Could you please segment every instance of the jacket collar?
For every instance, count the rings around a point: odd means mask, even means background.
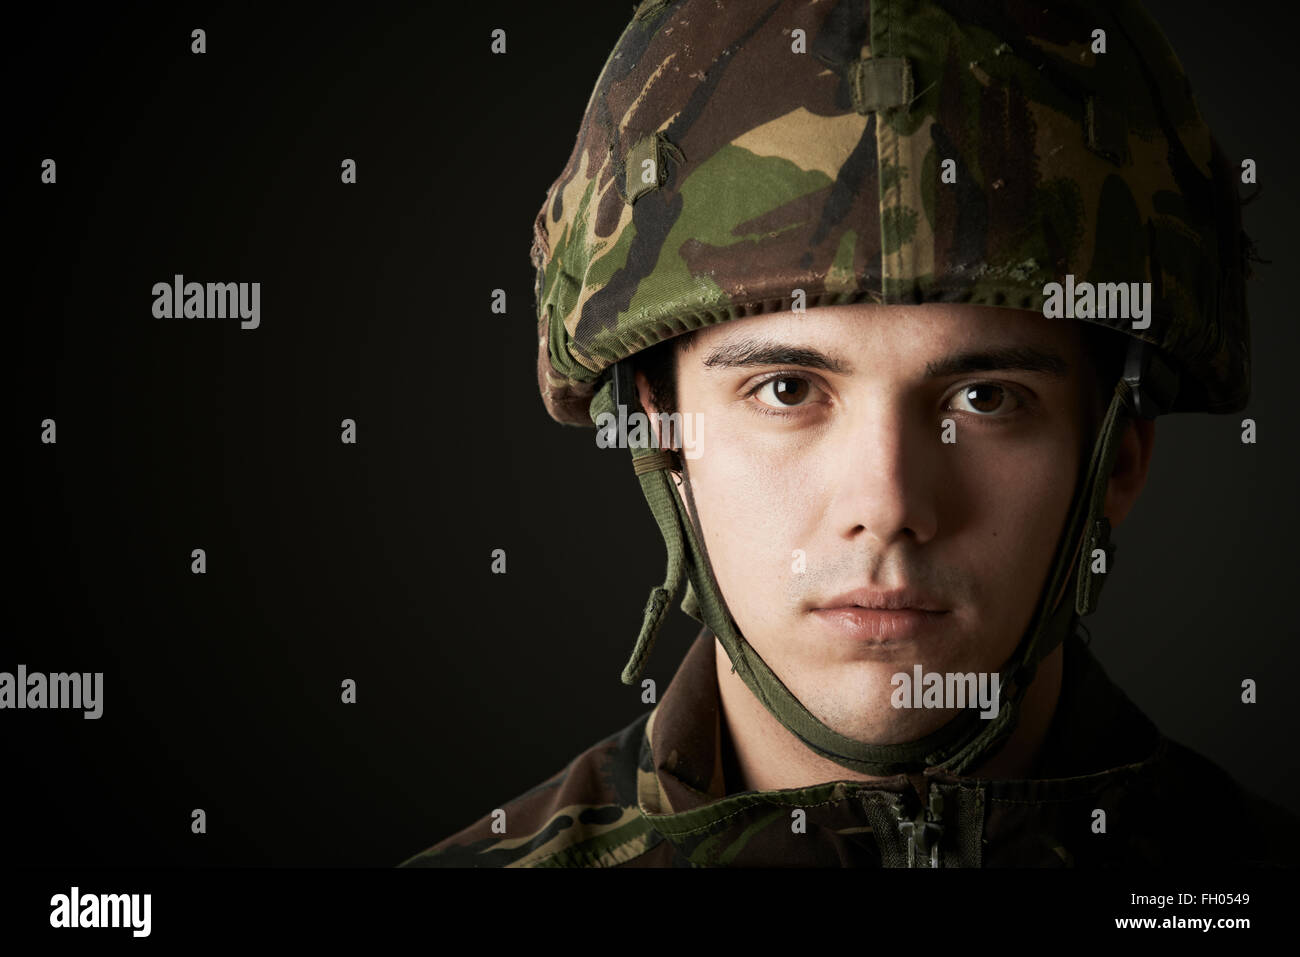
[[[942,863],[949,866],[979,866],[985,862],[988,824],[996,831],[1016,832],[1015,817],[1033,806],[1092,800],[1101,792],[1148,772],[1164,755],[1163,741],[1156,728],[1110,679],[1076,634],[1067,638],[1061,692],[1053,719],[1030,778],[997,780],[955,775],[933,768],[918,776],[899,775],[874,782],[832,781],[795,789],[729,793],[724,768],[724,732],[714,660],[714,636],[706,627],[697,638],[646,724],[638,773],[638,803],[643,816],[691,864],[799,865],[840,864],[907,866],[929,845],[922,795],[934,791],[941,803],[929,819],[944,831]],[[1056,845],[1036,849],[1033,853],[1069,854]]]

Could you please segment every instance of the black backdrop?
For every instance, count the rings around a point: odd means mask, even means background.
[[[48,7],[8,30],[3,174],[7,236],[6,444],[13,454],[5,523],[9,554],[0,671],[104,671],[104,717],[46,710],[0,712],[5,861],[18,864],[393,865],[544,779],[647,706],[618,681],[649,587],[663,578],[663,546],[624,457],[598,454],[591,432],[551,423],[536,392],[531,221],[569,152],[596,75],[631,13],[631,3],[288,6],[188,3],[116,10]],[[1265,2],[1234,3],[1232,19],[1210,19],[1211,0],[1158,0],[1147,5],[1164,27],[1229,158],[1256,158],[1264,193],[1244,213],[1267,265],[1252,285],[1255,393],[1243,415],[1161,419],[1150,484],[1120,533],[1116,574],[1090,624],[1094,650],[1121,685],[1163,728],[1274,800],[1300,810],[1293,703],[1300,662],[1293,611],[1297,411],[1290,365],[1300,343],[1289,299],[1296,197],[1293,34]],[[262,323],[153,319],[151,286],[178,273],[198,281],[261,281]],[[695,622],[674,612],[646,672],[664,688],[695,632]],[[1258,445],[1240,444],[1240,417],[1258,420]],[[1259,704],[1239,703],[1241,678],[1259,681]],[[358,161],[358,185],[339,184],[342,158]],[[357,420],[359,443],[340,444],[339,421]],[[491,549],[506,548],[508,574],[490,574]],[[44,158],[58,161],[57,186],[38,182]],[[40,444],[40,422],[57,419],[58,444]],[[207,55],[188,52],[193,28],[207,30]],[[191,549],[207,550],[207,574],[190,574]],[[489,34],[507,30],[507,55],[489,53]],[[208,834],[191,834],[191,809],[207,811]],[[489,311],[493,288],[507,290],[507,315]],[[339,703],[342,679],[357,681],[357,704]]]

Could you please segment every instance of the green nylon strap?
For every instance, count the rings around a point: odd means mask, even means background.
[[[624,160],[624,193],[627,204],[632,204],[641,196],[656,189],[665,181],[666,173],[664,167],[665,156],[671,156],[679,165],[685,160],[679,147],[668,140],[662,131],[657,131],[639,139],[629,149]]]
[[[1042,659],[1066,638],[1077,616],[1093,609],[1100,583],[1090,582],[1091,547],[1080,556],[1080,547],[1099,540],[1100,514],[1111,469],[1133,399],[1127,383],[1120,379],[1095,442],[1087,471],[1079,482],[1049,576],[1029,628],[1004,672],[1003,693],[996,718],[981,719],[974,709],[966,709],[942,727],[917,741],[888,745],[871,745],[846,737],[823,724],[805,708],[738,632],[707,564],[697,532],[668,471],[674,461],[661,450],[633,447],[634,469],[663,536],[669,557],[665,582],[651,591],[634,651],[621,675],[624,684],[634,684],[642,672],[668,607],[674,602],[685,580],[688,584],[686,611],[704,622],[724,645],[735,671],[770,713],[815,752],[851,770],[874,775],[890,775],[940,767],[959,774],[993,752],[1015,729],[1021,702]],[[610,380],[595,393],[589,410],[593,423],[602,412],[615,412]],[[1056,601],[1078,555],[1082,563],[1074,601]],[[629,412],[641,410],[633,395]]]
[[[1085,100],[1084,111],[1084,122],[1085,142],[1089,149],[1117,164],[1123,163],[1128,157],[1127,143],[1129,135],[1126,118],[1113,105],[1093,96],[1088,96]]]
[[[637,474],[645,497],[658,523],[667,547],[668,565],[664,584],[651,590],[643,616],[642,626],[631,656],[621,675],[623,684],[634,685],[644,668],[665,615],[680,590],[684,578],[685,551],[676,514],[676,493],[671,484],[669,469],[677,458],[666,450],[632,446],[634,470]],[[603,412],[617,416],[613,395],[613,381],[611,377],[593,396],[589,409],[590,416],[595,423]],[[627,399],[636,406],[627,412],[640,411],[640,406],[634,395]]]
[[[677,466],[677,458],[675,452],[664,450],[645,455],[634,457],[634,473],[638,475],[648,471],[671,470]]]
[[[853,61],[847,66],[850,95],[856,112],[863,114],[900,107],[909,103],[912,98],[912,76],[909,60],[899,57],[872,57]]]

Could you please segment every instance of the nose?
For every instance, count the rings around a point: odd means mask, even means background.
[[[943,479],[940,424],[925,421],[901,402],[887,401],[860,408],[842,420],[840,464],[832,515],[836,527],[848,540],[866,536],[884,548],[906,540],[922,545],[935,537],[938,523],[938,497]]]

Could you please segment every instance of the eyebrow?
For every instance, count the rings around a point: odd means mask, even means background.
[[[848,376],[854,373],[854,366],[846,359],[811,348],[765,339],[745,338],[715,347],[701,360],[706,368],[739,368],[768,365],[788,365],[817,369]],[[1065,378],[1070,364],[1057,353],[1029,346],[1007,346],[954,353],[926,364],[925,374],[926,378],[940,378],[977,372],[1004,371],[1021,371]]]

